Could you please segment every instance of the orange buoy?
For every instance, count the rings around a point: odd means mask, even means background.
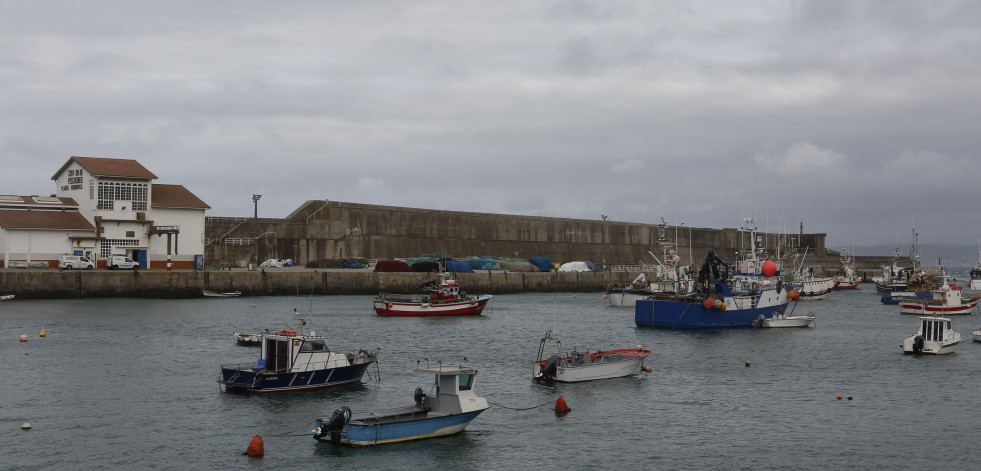
[[[706,299],[706,302],[705,300],[704,305],[705,309],[712,309],[714,306],[714,300],[712,299]]]
[[[255,435],[251,440],[245,453],[242,453],[249,456],[260,457],[264,456],[264,451],[263,440],[259,435]]]
[[[800,295],[800,293],[792,290],[787,293],[788,298],[794,300],[795,300],[799,299]]]
[[[577,295],[574,295],[571,297],[576,298],[577,298]]]
[[[556,400],[555,409],[556,414],[564,414],[570,411],[570,409],[567,404],[564,398],[561,396]]]
[[[608,299],[608,295],[604,295],[603,298],[604,299]]]
[[[840,401],[841,399],[842,401],[842,397],[841,395],[837,395],[836,398],[836,399]]]
[[[651,371],[652,373],[652,367],[648,365],[643,365],[641,368],[642,371],[650,373]]]

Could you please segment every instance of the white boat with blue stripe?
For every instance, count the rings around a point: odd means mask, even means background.
[[[383,410],[376,410],[355,414],[346,406],[337,409],[328,417],[320,417],[315,420],[316,427],[313,436],[316,440],[330,443],[357,446],[372,446],[455,434],[464,430],[474,418],[490,407],[485,398],[476,396],[473,389],[477,369],[469,366],[448,366],[440,365],[433,367],[416,367],[417,372],[435,374],[435,381],[428,395],[419,387],[414,393],[415,405]]]

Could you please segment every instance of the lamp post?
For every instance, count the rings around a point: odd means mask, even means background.
[[[258,261],[259,256],[258,251],[258,233],[257,214],[257,210],[258,202],[262,195],[258,194],[253,194],[252,197],[254,204],[254,236],[253,240],[254,250],[254,257],[256,265],[257,266],[259,262]]]

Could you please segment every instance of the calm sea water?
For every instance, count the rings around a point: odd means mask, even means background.
[[[899,314],[897,306],[884,306],[868,284],[859,291],[834,293],[829,300],[799,303],[795,313],[815,312],[818,326],[810,329],[673,331],[636,328],[632,309],[608,307],[601,293],[521,294],[496,296],[484,316],[463,318],[382,318],[372,314],[370,296],[280,297],[178,300],[111,299],[0,301],[0,452],[3,469],[430,469],[896,469],[973,468],[981,424],[981,343],[970,342],[970,331],[981,325],[978,315],[955,317],[953,323],[965,340],[953,356],[927,357],[902,356],[900,342],[915,331],[916,318]],[[463,362],[480,367],[475,389],[495,405],[457,436],[374,448],[350,449],[313,441],[311,420],[346,404],[356,411],[410,405],[415,387],[428,388],[433,378],[411,372],[417,360]],[[293,327],[292,309],[312,313],[312,325],[335,349],[381,347],[380,365],[362,385],[319,392],[256,396],[222,394],[216,382],[220,363],[255,362],[259,349],[236,346],[232,331]],[[544,331],[553,327],[567,347],[618,348],[643,345],[653,349],[652,373],[598,382],[546,386],[532,383],[530,365]],[[254,434],[264,436],[266,457],[253,459],[242,454]],[[561,394],[573,411],[560,419],[551,409]],[[30,335],[28,343],[17,342],[20,334]],[[25,421],[34,429],[21,431]]]

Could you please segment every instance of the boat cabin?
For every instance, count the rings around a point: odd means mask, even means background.
[[[262,350],[260,358],[252,369],[286,373],[310,371],[345,366],[349,363],[347,358],[344,354],[332,353],[321,336],[316,336],[312,331],[307,335],[300,334],[295,330],[281,330],[277,333],[262,334],[261,346]]]
[[[951,330],[951,322],[949,318],[935,317],[921,317],[921,325],[917,334],[922,336],[924,341],[944,342],[944,333]]]
[[[435,397],[427,396],[424,401],[425,410],[453,414],[488,408],[486,400],[476,395],[473,389],[477,369],[470,367],[436,366],[434,367],[419,367],[416,371],[424,373],[433,373],[435,377]]]

